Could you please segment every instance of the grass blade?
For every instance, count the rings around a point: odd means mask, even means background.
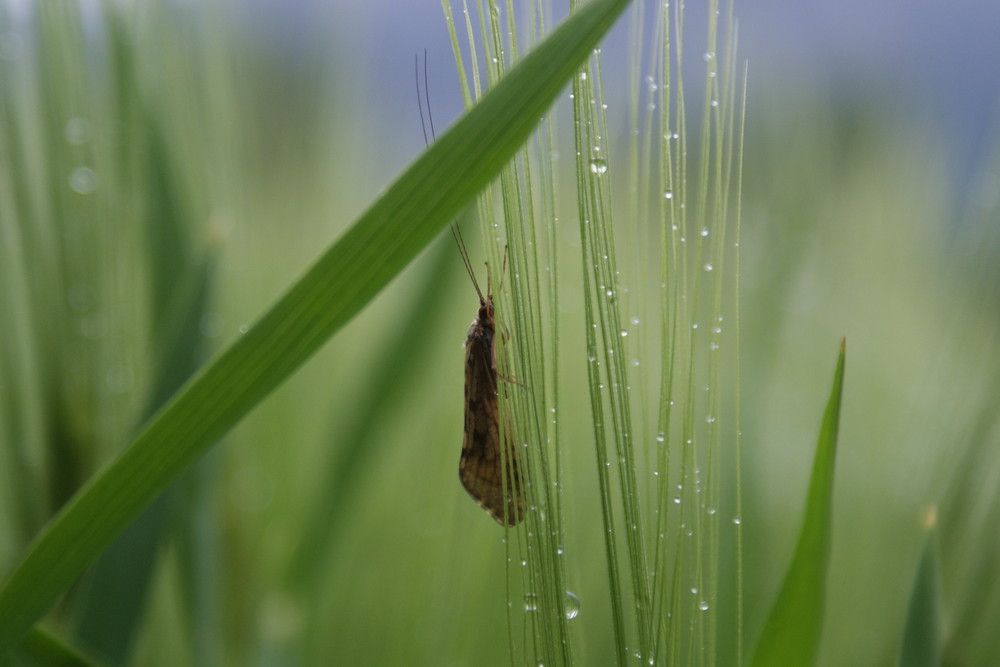
[[[143,507],[306,360],[414,258],[473,196],[484,187],[522,144],[565,83],[628,2],[624,0],[596,0],[567,19],[455,125],[417,159],[326,253],[314,264],[258,322],[185,385],[141,431],[133,441],[86,484],[43,529],[0,589],[0,652],[14,644]]]
[[[78,650],[44,628],[37,626],[29,631],[19,649],[18,658],[22,661],[15,664],[32,665],[43,665],[47,667],[99,667],[100,663],[96,662],[90,657],[79,652]]]
[[[846,341],[842,340],[832,388],[820,430],[801,531],[792,561],[759,641],[752,664],[757,667],[813,664],[818,650],[823,620],[825,603],[826,577],[830,551],[834,470],[844,370]]]
[[[905,667],[932,667],[941,664],[941,654],[939,624],[938,563],[934,547],[934,531],[930,530],[927,535],[919,567],[913,584],[901,646],[899,665]]]

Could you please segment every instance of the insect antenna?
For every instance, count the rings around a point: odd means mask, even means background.
[[[435,140],[436,136],[430,102],[427,57],[427,52],[424,48],[423,57],[423,96],[421,96],[420,71],[420,64],[419,55],[415,53],[414,67],[416,91],[422,130],[426,145]],[[472,281],[481,302],[485,304],[486,300],[477,281],[460,231],[456,222],[451,222],[451,231],[468,274]],[[426,106],[426,122],[424,114]]]
[[[419,55],[415,53],[415,83],[417,96],[418,106],[425,145],[429,145],[430,141],[436,139],[429,97],[429,89],[427,69],[427,52],[424,48],[423,76],[424,80],[423,90],[424,94],[422,99],[421,94],[419,67]],[[425,124],[424,112],[425,104],[427,113],[427,121]],[[430,139],[428,136],[428,125],[430,130]]]
[[[485,304],[486,300],[475,277],[463,238],[457,224],[453,222],[451,226],[451,230],[466,269],[469,276],[472,281],[481,302]],[[489,284],[487,290],[489,293]]]

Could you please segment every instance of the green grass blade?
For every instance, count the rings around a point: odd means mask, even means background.
[[[93,477],[42,530],[0,589],[0,653],[16,643],[135,515],[211,445],[280,384],[395,277],[492,178],[520,146],[571,75],[628,3],[624,0],[596,0],[568,18],[453,127],[415,161],[327,252],[315,263],[257,323],[188,382],[138,434],[135,440]]]
[[[941,653],[939,623],[938,564],[934,547],[934,534],[932,530],[927,536],[921,560],[913,585],[901,647],[899,663],[900,667],[934,667],[941,664]]]
[[[819,435],[801,531],[792,561],[759,641],[752,664],[757,667],[813,664],[818,650],[824,614],[826,579],[830,551],[834,470],[845,360],[845,341],[842,341],[832,387]]]
[[[27,665],[37,665],[47,667],[97,667],[101,664],[96,662],[42,627],[36,626],[29,631],[16,654],[19,660],[16,664]]]

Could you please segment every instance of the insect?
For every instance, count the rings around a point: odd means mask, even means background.
[[[465,351],[465,377],[464,432],[459,467],[459,476],[463,486],[473,499],[501,525],[514,526],[523,519],[523,503],[516,448],[509,435],[504,436],[505,453],[502,449],[499,423],[495,342],[495,326],[493,297],[488,274],[486,296],[482,292],[473,272],[469,257],[457,225],[452,223],[452,231],[461,257],[479,298],[478,311],[466,334]],[[420,93],[419,58],[415,58],[415,74],[418,104],[426,144],[428,139]],[[434,135],[427,83],[427,58],[424,52],[424,89],[431,139]],[[506,253],[501,273],[505,270]]]
[[[459,475],[464,488],[480,506],[502,525],[515,525],[523,519],[523,503],[516,448],[508,433],[502,440],[499,426],[497,380],[499,374],[496,365],[494,304],[488,275],[486,296],[482,293],[471,267],[460,233],[453,226],[453,232],[467,270],[479,297],[480,306],[467,332],[465,346],[465,411],[464,432],[459,467]]]

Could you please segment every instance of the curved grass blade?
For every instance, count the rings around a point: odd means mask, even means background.
[[[934,547],[934,531],[930,530],[927,534],[919,567],[915,577],[911,594],[898,664],[902,667],[930,667],[942,664],[939,626],[938,565]]]
[[[758,667],[814,664],[819,644],[824,614],[826,581],[830,550],[834,470],[844,371],[846,341],[842,340],[830,396],[826,408],[819,435],[802,526],[793,558],[780,592],[773,606],[756,649],[752,665]]]
[[[399,273],[492,178],[521,145],[572,74],[629,2],[625,0],[595,0],[565,20],[468,113],[417,159],[330,249],[326,251],[258,322],[189,381],[140,431],[134,440],[89,481],[43,529],[0,589],[0,653],[14,644],[141,509],[307,359]]]

